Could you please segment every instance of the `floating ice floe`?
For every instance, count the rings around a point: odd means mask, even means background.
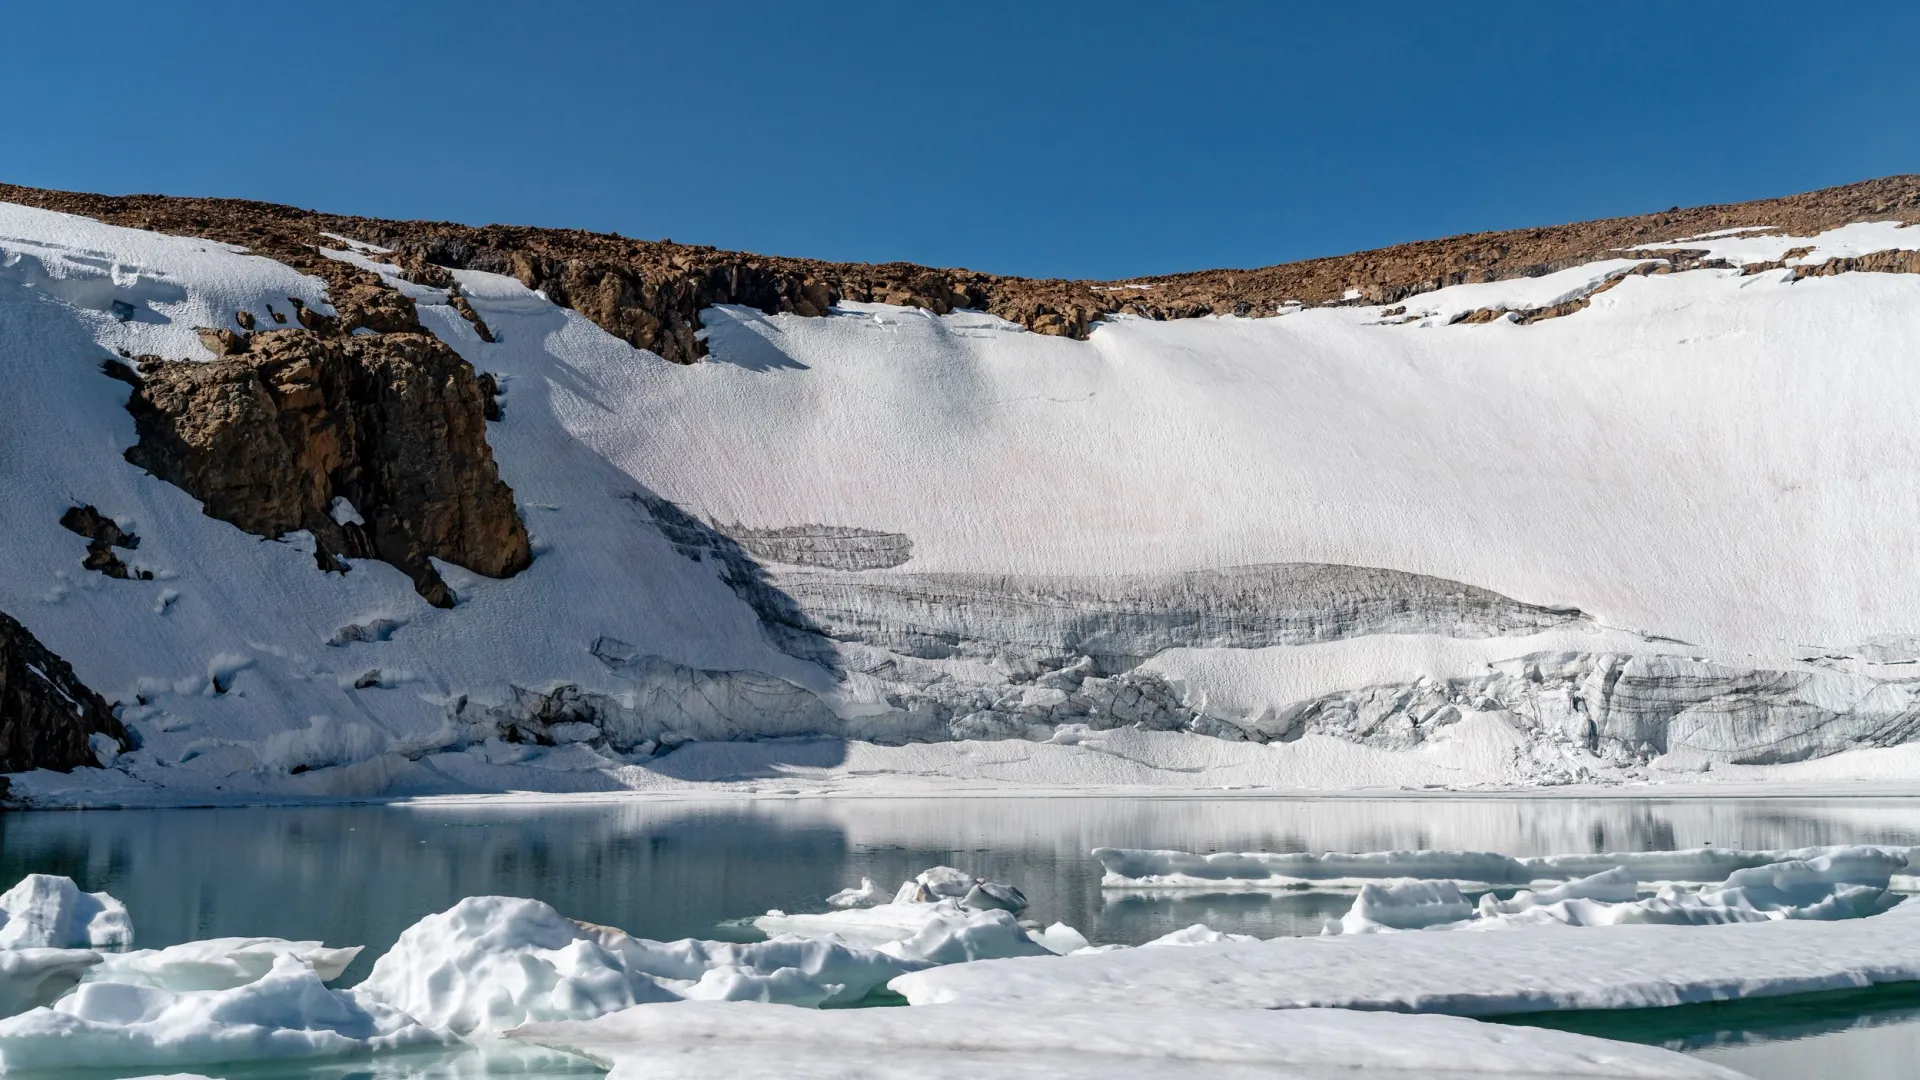
[[[428,916],[404,931],[392,949],[378,960],[360,990],[409,1013],[429,1025],[462,1034],[498,1030],[533,1021],[589,1018],[641,1003],[688,999],[753,1000],[812,1005],[855,1001],[890,978],[920,965],[839,941],[784,938],[750,944],[695,941],[660,942],[632,937],[619,930],[574,922],[540,901],[502,897],[469,897],[445,912]]]
[[[1400,879],[1452,881],[1464,889],[1521,886],[1583,878],[1614,868],[1625,868],[1643,883],[1708,884],[1721,882],[1736,871],[1787,861],[1804,861],[1826,856],[1865,858],[1864,851],[1877,852],[1896,872],[1907,865],[1908,848],[1832,846],[1785,850],[1746,850],[1709,847],[1675,851],[1562,854],[1520,858],[1492,852],[1429,850],[1356,853],[1278,853],[1262,852],[1202,854],[1171,850],[1097,848],[1091,853],[1105,867],[1104,888],[1238,888],[1357,887],[1366,883]]]
[[[107,982],[85,982],[50,1007],[43,1007],[0,1021],[0,1071],[64,1067],[171,1067],[270,1059],[315,1058],[449,1044],[446,1034],[430,1030],[402,1011],[360,992],[330,990],[310,965],[290,955],[280,955],[264,977],[232,989],[176,992],[156,987]]]
[[[1291,1008],[1340,1007],[1478,1015],[1569,1009],[1637,1008],[1797,994],[1920,980],[1920,903],[1866,918],[1831,921],[1780,919],[1718,926],[1604,925],[1578,930],[1519,926],[1500,933],[1408,933],[1289,938],[1181,949],[1132,949],[1043,960],[1001,960],[908,973],[888,984],[912,1003],[1095,1009],[1118,1006]]]
[[[176,992],[232,989],[266,976],[281,956],[291,956],[310,965],[324,983],[337,979],[364,947],[329,948],[317,941],[289,941],[285,939],[233,937],[190,942],[161,949],[107,954],[83,976],[87,982],[109,982],[152,987]]]
[[[0,949],[39,948],[74,949],[127,947],[133,943],[133,929],[126,907],[107,893],[83,893],[71,879],[48,874],[29,874],[0,897]]]
[[[757,1001],[807,1006],[853,1004],[897,975],[923,965],[874,950],[852,947],[837,941],[782,936],[755,943],[732,943],[687,939],[668,943],[638,938],[612,928],[585,927],[630,970],[644,974],[679,997],[691,1000]]]
[[[981,959],[1041,955],[1087,947],[1079,932],[1058,924],[1041,934],[1052,934],[1055,948],[1038,940],[1015,917],[1029,906],[1025,896],[1014,886],[987,881],[948,866],[932,867],[901,885],[889,903],[864,903],[883,894],[866,878],[859,889],[842,890],[827,899],[838,911],[792,914],[776,910],[754,919],[752,924],[764,933],[847,942],[874,949],[912,965],[963,963]]]
[[[1722,885],[1693,888],[1665,884],[1653,896],[1642,899],[1632,873],[1623,866],[1538,892],[1524,890],[1504,902],[1489,892],[1474,906],[1451,880],[1366,884],[1343,919],[1328,925],[1328,933],[1368,933],[1423,929],[1494,929],[1525,925],[1597,926],[1642,923],[1705,925],[1785,919],[1818,920],[1857,919],[1885,912],[1903,899],[1888,888],[1893,871],[1906,867],[1905,859],[1871,847],[1835,849],[1831,854],[1733,871]]]
[[[1280,1012],[1246,1009],[1159,1008],[1132,1006],[1028,1012],[969,1007],[816,1011],[768,1006],[684,1003],[643,1006],[587,1022],[534,1024],[509,1033],[516,1038],[581,1054],[611,1068],[610,1080],[704,1080],[716,1076],[755,1080],[858,1076],[872,1080],[917,1080],[974,1075],[1006,1080],[1073,1080],[1167,1073],[1191,1080],[1375,1080],[1428,1076],[1603,1078],[1617,1080],[1738,1080],[1738,1072],[1662,1049],[1539,1029],[1497,1026],[1454,1017],[1397,1015],[1331,1010]]]

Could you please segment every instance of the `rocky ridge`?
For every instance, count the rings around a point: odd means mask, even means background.
[[[511,576],[531,563],[529,540],[485,438],[485,422],[497,414],[491,380],[420,324],[414,302],[370,272],[322,254],[317,246],[278,235],[248,235],[250,249],[326,281],[331,316],[289,298],[289,311],[235,312],[233,326],[200,328],[200,340],[217,358],[211,362],[142,356],[107,365],[107,373],[133,387],[128,404],[140,439],[126,459],[199,498],[208,514],[269,539],[300,529],[313,533],[321,570],[346,571],[345,558],[379,558],[406,572],[421,595],[437,606],[451,606],[454,598],[427,557],[439,558],[491,577]],[[231,231],[213,227],[207,238],[224,239]]]
[[[1106,282],[1033,279],[902,263],[856,264],[723,251],[710,247],[564,229],[385,220],[330,214],[250,201],[145,195],[104,196],[0,185],[0,199],[132,226],[235,243],[326,279],[337,306],[354,304],[354,289],[378,287],[372,276],[317,254],[328,233],[391,247],[411,279],[426,285],[448,286],[448,267],[510,274],[632,344],[679,363],[691,363],[706,353],[699,312],[716,304],[747,304],[764,312],[819,316],[843,300],[906,305],[942,313],[958,308],[979,309],[1045,334],[1083,338],[1103,315],[1124,314],[1159,320],[1215,315],[1270,316],[1294,304],[1393,304],[1418,293],[1452,285],[1541,275],[1683,237],[1750,226],[1805,236],[1863,219],[1920,222],[1920,175],[1891,177],[1775,199],[1701,207],[1548,227],[1473,234],[1249,270],[1207,270],[1140,281]],[[1660,255],[1680,263],[1703,252],[1661,251]]]
[[[37,768],[68,770],[80,766],[98,764],[101,758],[127,746],[127,733],[105,700],[78,680],[70,665],[47,649],[20,622],[0,612],[0,772],[14,772]],[[113,750],[104,754],[95,752],[95,736]]]

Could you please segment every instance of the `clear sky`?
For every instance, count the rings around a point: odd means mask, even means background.
[[[18,2],[0,15],[0,179],[41,187],[246,197],[367,215],[574,226],[775,253],[870,261],[898,259],[1011,273],[1111,278],[1208,267],[1260,265],[1466,231],[1558,222],[1773,195],[1920,169],[1920,2],[1699,0],[1160,3],[640,2],[230,3]]]

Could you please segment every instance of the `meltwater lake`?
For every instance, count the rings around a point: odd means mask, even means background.
[[[407,926],[470,895],[498,894],[542,899],[569,916],[656,939],[756,937],[741,920],[772,910],[821,911],[826,895],[868,877],[888,888],[932,865],[947,864],[1020,887],[1032,902],[1029,917],[1078,927],[1092,942],[1137,944],[1200,921],[1220,931],[1262,936],[1313,934],[1350,907],[1351,892],[1155,893],[1103,889],[1094,846],[1220,851],[1487,850],[1519,856],[1714,846],[1769,849],[1852,843],[1920,845],[1920,799],[1536,798],[948,797],[920,799],[761,798],[753,801],[427,802],[364,806],[0,813],[0,876],[7,884],[32,872],[59,874],[122,899],[132,913],[139,948],[220,936],[265,935],[368,947],[339,983],[355,984]],[[1522,1020],[1697,1053],[1764,1080],[1828,1075],[1868,1080],[1912,1076],[1920,1054],[1920,989],[1889,989],[1764,1002],[1620,1013],[1570,1013]],[[197,1070],[220,1077],[431,1078],[482,1075],[595,1076],[592,1065],[545,1051]],[[104,1078],[148,1071],[41,1074]]]

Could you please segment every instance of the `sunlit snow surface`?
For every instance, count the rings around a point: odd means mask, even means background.
[[[529,1041],[583,1052],[612,1066],[612,1080],[691,1080],[719,1076],[772,1080],[824,1080],[854,1076],[882,1080],[988,1075],[1015,1080],[1076,1080],[1152,1074],[1211,1080],[1368,1080],[1416,1076],[1447,1080],[1469,1077],[1527,1076],[1736,1080],[1738,1073],[1662,1050],[1443,1017],[1407,1017],[1331,1011],[1198,1010],[1118,1006],[1091,1011],[1056,1009],[1043,1013],[967,1007],[811,1012],[779,1006],[688,1004],[643,1007],[587,1023],[533,1025],[514,1034]]]
[[[666,498],[694,519],[759,531],[818,524],[906,538],[912,554],[899,573],[1146,575],[1264,563],[1323,562],[1431,574],[1534,604],[1578,606],[1596,621],[1511,638],[1384,635],[1250,650],[1170,649],[1145,668],[1177,681],[1188,702],[1249,717],[1330,690],[1481,673],[1489,662],[1541,651],[1663,652],[1813,673],[1826,706],[1865,702],[1901,656],[1856,647],[1914,631],[1920,586],[1896,537],[1920,528],[1911,418],[1920,404],[1920,277],[1867,273],[1789,282],[1790,272],[1701,271],[1624,279],[1575,315],[1528,325],[1383,325],[1377,308],[1306,309],[1270,319],[1109,320],[1084,343],[1037,336],[990,317],[846,304],[834,318],[807,319],[729,308],[706,312],[713,356],[688,368],[636,351],[507,278],[461,271],[460,286],[501,340],[484,344],[438,291],[410,285],[426,325],[502,383],[505,415],[488,437],[536,545],[535,565],[506,582],[440,567],[462,602],[450,612],[427,607],[392,567],[364,561],[343,576],[316,572],[305,536],[266,543],[203,515],[194,499],[121,460],[134,435],[123,386],[98,371],[112,351],[207,359],[193,330],[296,298],[325,311],[319,282],[225,246],[0,205],[0,369],[22,407],[0,433],[11,502],[0,522],[0,604],[116,703],[144,743],[105,773],[19,777],[14,793],[57,803],[479,791],[735,790],[741,774],[769,768],[821,789],[1140,786],[1407,787],[1530,783],[1546,768],[1501,721],[1471,716],[1413,753],[1362,747],[1316,735],[1264,747],[1159,732],[1070,733],[1049,743],[717,749],[653,759],[587,738],[546,748],[476,740],[464,718],[564,683],[676,723],[703,740],[818,732],[888,738],[890,684],[850,663],[837,673],[774,648],[752,608],[658,529],[644,500]],[[1416,298],[1423,311],[1532,306],[1579,292],[1652,251],[1536,279],[1442,290]],[[1811,245],[1809,259],[1920,245],[1920,231],[1868,223],[1808,241],[1738,234],[1685,243],[1737,262]],[[54,524],[75,503],[90,503],[142,537],[128,561],[154,578],[116,582],[79,568],[85,541]],[[1751,772],[1807,782],[1920,775],[1920,759],[1903,747]],[[990,681],[1005,675],[956,663],[939,671]],[[1836,673],[1808,662],[1826,651],[1850,657]],[[712,672],[753,674],[752,692]]]

